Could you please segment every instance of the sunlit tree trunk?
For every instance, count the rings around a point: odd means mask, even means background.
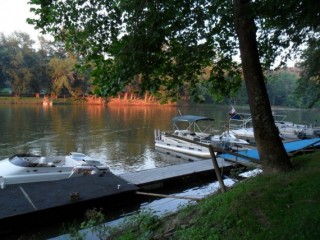
[[[258,49],[256,38],[256,27],[251,9],[251,0],[234,0],[235,24],[240,47],[241,58],[243,71],[252,117],[255,137],[264,173],[282,172],[287,171],[291,168],[291,163],[282,143],[277,127],[275,125],[266,88],[263,74],[259,58]]]

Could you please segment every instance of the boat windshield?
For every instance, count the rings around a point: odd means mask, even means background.
[[[40,156],[28,154],[18,154],[9,158],[9,161],[13,164],[17,166],[24,167],[36,167],[38,165],[38,161],[40,157]]]
[[[82,158],[87,157],[85,154],[81,153],[72,152],[71,151],[70,156],[78,158]]]

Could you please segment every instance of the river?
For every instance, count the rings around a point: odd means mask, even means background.
[[[52,106],[28,105],[0,105],[0,130],[1,134],[0,143],[0,159],[8,157],[17,153],[29,153],[52,156],[57,155],[65,155],[72,151],[85,153],[92,157],[107,162],[112,172],[116,174],[131,171],[135,171],[162,166],[174,163],[169,159],[156,152],[154,148],[154,129],[167,130],[172,130],[171,118],[178,114],[177,107],[151,107],[115,106],[109,107],[92,105],[92,106],[77,105],[69,106],[62,105]],[[204,115],[216,119],[215,124],[218,132],[226,121],[228,106],[221,107],[213,106],[205,106],[201,107],[184,107],[178,108],[182,114]]]
[[[111,106],[59,105],[53,106],[29,105],[0,105],[0,159],[8,157],[17,153],[23,153],[27,152],[42,155],[52,156],[57,155],[65,155],[72,151],[82,152],[106,162],[110,167],[111,171],[117,174],[130,171],[136,171],[173,164],[175,160],[171,159],[156,152],[154,146],[154,129],[167,130],[172,130],[171,118],[180,113],[207,116],[215,119],[214,127],[219,134],[223,131],[223,127],[227,122],[228,112],[231,106],[217,106],[201,105],[185,107],[124,106]],[[299,123],[313,123],[319,116],[320,110],[277,109],[276,113],[286,113],[288,121],[293,121]],[[235,107],[238,112],[249,112],[248,108]]]
[[[156,151],[154,145],[154,129],[159,129],[163,131],[172,131],[172,124],[171,119],[179,113],[211,117],[215,119],[214,127],[218,135],[222,132],[227,121],[230,106],[204,105],[176,107],[168,106],[135,106],[59,105],[50,106],[34,105],[0,105],[0,160],[18,153],[31,153],[50,156],[59,155],[65,155],[72,151],[82,152],[107,163],[114,174],[160,167],[179,163],[185,160],[164,155]],[[312,124],[319,116],[320,110],[279,109],[272,109],[278,114],[286,114],[288,121],[304,124]],[[248,113],[250,108],[234,106],[237,111]]]

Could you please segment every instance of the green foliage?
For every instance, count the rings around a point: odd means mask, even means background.
[[[234,35],[232,25],[228,24],[232,21],[232,9],[230,4],[222,1],[214,2],[202,0],[196,3],[192,1],[108,1],[54,1],[49,3],[45,1],[30,1],[35,5],[40,7],[32,10],[42,18],[29,20],[29,22],[48,32],[52,33],[58,39],[65,41],[68,47],[76,50],[85,57],[86,61],[94,62],[95,66],[93,73],[95,78],[94,83],[97,87],[96,92],[102,95],[114,95],[124,90],[126,86],[134,81],[136,75],[141,75],[139,85],[142,92],[147,90],[154,95],[161,87],[167,90],[161,94],[169,92],[171,96],[179,96],[182,90],[188,92],[193,91],[192,87],[196,85],[198,81],[197,76],[204,67],[209,66],[217,61],[224,64],[230,61],[235,53],[236,45],[232,39]],[[226,86],[227,81],[223,84],[224,88],[223,93],[235,85]],[[215,14],[219,14],[224,17],[214,18]],[[217,32],[221,32],[221,37],[216,36]],[[218,93],[211,89],[210,93]],[[182,89],[190,86],[191,89]],[[224,60],[227,55],[228,61]]]
[[[237,65],[234,62],[230,61],[218,61],[213,67],[211,71],[209,85],[209,90],[211,93],[211,95],[215,96],[215,100],[219,101],[223,100],[223,97],[229,97],[236,94],[237,90],[241,87],[242,79],[240,73],[241,72]],[[229,69],[226,73],[225,69]]]
[[[34,73],[35,73],[33,65],[37,63],[36,60],[36,56],[32,47],[33,42],[30,38],[30,36],[24,33],[16,32],[7,38],[3,34],[1,35],[0,44],[1,48],[0,54],[1,78],[2,85],[6,86],[10,84],[13,92],[17,95],[24,93],[29,93],[32,80],[34,77]]]
[[[86,86],[81,83],[85,83],[85,75],[82,74],[75,68],[78,61],[73,54],[69,54],[66,58],[61,59],[55,57],[50,60],[49,65],[50,75],[53,80],[52,90],[56,95],[60,95],[61,91],[65,88],[73,97],[77,97],[84,94],[86,90]]]
[[[80,96],[84,93],[93,91],[89,74],[92,64],[88,64],[88,68],[81,68],[77,65],[81,59],[75,57],[71,54],[66,52],[64,46],[59,42],[53,43],[44,39],[40,39],[40,47],[37,51],[32,45],[26,42],[23,49],[21,49],[19,38],[14,34],[8,37],[2,35],[0,43],[0,62],[2,70],[0,76],[0,86],[4,87],[9,86],[15,86],[15,92],[20,94],[37,93],[53,93],[67,95]],[[245,86],[240,77],[239,69],[231,61],[225,65],[219,62],[212,66],[206,68],[196,75],[193,83],[184,82],[183,87],[171,90],[164,86],[172,81],[169,79],[161,80],[168,82],[160,86],[159,91],[152,94],[162,103],[166,103],[176,101],[180,98],[194,102],[202,102],[206,103],[226,101],[231,100],[234,105],[244,104],[248,103]],[[296,75],[288,71],[284,70],[274,74],[267,76],[267,88],[272,105],[302,107],[306,106],[312,99],[317,97],[317,86],[314,81],[300,81],[297,92],[300,96],[293,92],[296,82]],[[143,94],[140,88],[141,78],[136,75],[129,85],[120,87],[116,85],[113,87],[118,91],[125,89],[126,92],[133,94],[141,98]],[[109,70],[101,67],[102,72],[98,75],[94,75],[96,79],[110,76],[104,72]],[[101,95],[107,95],[101,91],[105,88],[102,86],[94,90]],[[17,60],[14,59],[20,59],[21,64],[18,66],[25,66],[16,71]],[[304,56],[306,57],[314,51],[311,48]],[[240,90],[236,93],[232,91],[239,88],[241,82]],[[229,71],[224,71],[224,68],[236,69]],[[311,59],[310,63],[316,62],[315,59]],[[307,76],[302,79],[311,79],[311,77]],[[316,69],[315,63],[312,69]],[[110,65],[114,62],[110,60]],[[99,74],[96,70],[94,74]]]
[[[96,209],[90,209],[86,211],[86,212],[84,221],[80,223],[75,222],[67,226],[64,226],[65,230],[64,231],[69,234],[71,239],[79,240],[82,239],[87,239],[87,236],[89,232],[91,232],[95,234],[98,238],[99,239],[106,239],[110,232],[111,228],[103,224],[105,221],[105,217],[101,211]],[[88,229],[84,231],[80,230],[83,229]]]
[[[153,1],[123,0],[119,1],[95,0],[87,1],[61,0],[57,1],[33,0],[31,4],[31,9],[40,19],[28,19],[29,23],[33,24],[44,32],[52,34],[57,39],[65,42],[68,48],[77,51],[83,58],[83,62],[94,63],[94,67],[92,72],[94,79],[95,93],[106,96],[115,95],[124,90],[130,85],[137,85],[140,92],[148,91],[159,97],[163,102],[184,97],[183,93],[187,93],[195,101],[205,101],[208,95],[213,96],[216,101],[220,101],[225,97],[234,96],[241,85],[239,68],[232,58],[238,54],[238,44],[234,33],[233,4],[229,1],[210,1],[206,0],[196,1]],[[276,58],[280,57],[282,63],[289,57],[293,57],[297,52],[299,46],[316,38],[320,20],[318,12],[319,4],[317,0],[290,1],[285,3],[273,0],[251,2],[257,25],[257,34],[260,60],[265,68],[269,69],[274,63]],[[212,65],[212,71],[205,83],[199,76],[203,69]],[[140,79],[139,83],[135,81],[137,75]]]
[[[256,20],[260,29],[258,36],[258,41],[260,42],[261,48],[267,54],[262,58],[266,58],[264,62],[270,66],[279,55],[282,60],[280,64],[283,64],[289,58],[295,58],[301,49],[303,49],[308,42],[318,38],[319,27],[320,23],[320,17],[319,13],[320,5],[319,1],[315,0],[284,1],[270,0],[266,0],[262,1],[253,1],[254,8],[257,16]]]
[[[80,61],[74,55],[66,52],[65,47],[58,42],[54,43],[41,38],[40,41],[40,48],[36,50],[33,46],[34,42],[30,38],[27,33],[16,32],[9,36],[0,35],[0,87],[10,87],[15,95],[40,93],[40,92],[49,94],[53,92],[57,94],[61,92],[65,87],[73,96],[78,96],[89,91],[90,84],[91,84],[88,72],[82,72],[74,66]]]
[[[232,169],[231,169],[230,173],[230,177],[234,179],[237,179],[238,178],[240,173],[244,172],[246,169],[245,167],[241,166],[240,167],[236,167]]]
[[[302,70],[301,78],[299,80],[298,85],[298,89],[297,93],[302,99],[303,103],[308,105],[310,107],[314,106],[315,104],[319,103],[320,97],[320,69],[319,65],[320,57],[320,39],[310,42],[308,48],[304,50],[302,57],[302,61],[300,62],[299,66]]]
[[[160,222],[160,220],[158,216],[153,213],[149,210],[145,210],[147,211],[143,211],[136,215],[134,215],[126,219],[122,226],[120,226],[119,232],[121,236],[120,239],[134,239],[145,240],[150,239],[155,229],[159,226]]]
[[[320,233],[317,227],[320,221],[319,217],[320,209],[317,203],[317,197],[319,186],[319,157],[319,153],[311,155],[305,155],[294,160],[296,171],[288,174],[280,174],[268,176],[259,176],[236,186],[225,194],[221,194],[207,199],[196,207],[192,207],[187,211],[192,211],[194,220],[188,228],[179,230],[173,239],[192,239],[188,236],[194,236],[194,239],[203,239],[205,233],[209,235],[206,239],[251,239],[289,239],[312,239]]]
[[[172,80],[167,86],[171,89],[182,85],[183,81],[195,81],[191,78],[204,67],[208,66],[217,61],[229,62],[236,54],[238,45],[234,37],[233,16],[233,6],[231,2],[225,1],[136,1],[99,1],[95,0],[89,1],[45,1],[33,0],[31,9],[41,19],[28,19],[29,23],[34,24],[45,32],[53,34],[57,39],[65,41],[68,47],[75,49],[89,60],[95,62],[98,76],[96,83],[101,88],[101,94],[114,94],[125,85],[131,81],[136,74],[143,74],[142,87],[153,92],[158,89],[164,79],[168,78]],[[307,38],[311,38],[313,34],[307,34],[306,29],[316,30],[319,23],[315,8],[306,8],[302,6],[318,6],[319,2],[310,0],[300,1],[302,3],[291,2],[284,4],[278,1],[270,0],[266,1],[255,1],[253,7],[257,17],[260,54],[266,66],[270,66],[276,57],[283,54],[284,50],[290,47],[290,41],[298,46]],[[104,76],[108,74],[108,78],[102,78],[101,72]],[[103,68],[109,69],[103,73]]]
[[[287,71],[285,70],[281,70],[283,71],[275,71],[268,75],[267,76],[266,85],[271,105],[276,106],[286,106],[299,107],[296,100],[299,98],[295,95],[295,91],[297,87],[298,76],[296,73]]]

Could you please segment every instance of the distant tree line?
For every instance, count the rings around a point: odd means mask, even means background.
[[[306,107],[307,103],[302,96],[304,95],[299,91],[298,82],[300,78],[300,72],[298,68],[285,68],[275,71],[270,71],[264,75],[266,75],[266,86],[271,106],[278,106],[301,107]],[[247,101],[246,89],[243,83],[236,95],[232,99],[233,105],[240,104],[245,104]]]
[[[28,95],[31,96],[48,95],[52,97],[67,96],[76,97],[94,93],[94,89],[98,87],[92,84],[93,79],[90,73],[90,67],[80,68],[81,58],[75,54],[67,51],[64,45],[61,43],[48,40],[43,37],[39,37],[39,42],[37,48],[34,42],[27,33],[15,32],[8,36],[0,33],[0,92],[4,89],[10,89],[14,96]],[[193,102],[214,103],[221,102],[230,103],[236,105],[244,105],[248,104],[248,99],[244,82],[240,80],[237,91],[232,91],[223,97],[219,93],[216,97],[211,95],[208,89],[212,88],[209,84],[210,73],[212,75],[212,69],[209,65],[202,73],[197,76],[198,79],[197,84],[191,87],[187,86],[179,91],[179,97],[172,95],[164,89],[155,94],[144,92],[138,87],[141,80],[137,74],[135,80],[125,87],[118,95],[125,99],[139,99],[164,101],[174,101],[179,98]],[[306,74],[301,78],[302,72],[297,68],[285,69],[267,72],[266,84],[271,104],[277,106],[304,107],[311,104],[316,105],[317,101],[311,99],[315,94],[312,83],[308,82]]]
[[[0,90],[5,88],[11,90],[12,94],[16,96],[27,95],[35,95],[46,94],[55,97],[65,95],[74,97],[91,92],[91,79],[88,73],[83,72],[76,68],[78,57],[74,54],[66,51],[63,44],[47,40],[43,37],[39,37],[39,46],[35,48],[35,41],[31,39],[27,33],[15,32],[9,36],[5,36],[4,34],[0,34]]]

